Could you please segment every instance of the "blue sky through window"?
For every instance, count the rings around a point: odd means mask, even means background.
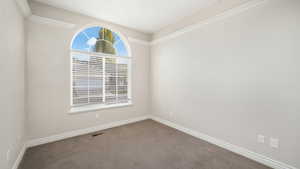
[[[94,47],[88,44],[88,41],[91,40],[98,39],[99,37],[99,31],[100,31],[102,27],[96,26],[95,27],[91,27],[86,29],[79,33],[77,35],[74,39],[72,45],[72,49],[83,51],[92,51],[90,50]],[[117,34],[113,32],[113,33],[115,40],[114,44],[113,45],[116,50],[118,56],[128,56],[128,52],[124,43],[121,39]]]

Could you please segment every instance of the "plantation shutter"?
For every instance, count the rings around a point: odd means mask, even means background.
[[[94,56],[90,56],[89,65],[89,79],[88,84],[89,104],[96,104],[103,103],[103,59],[102,57]]]
[[[117,67],[117,75],[118,73],[117,80],[117,84],[118,98],[117,98],[119,103],[123,103],[128,101],[128,64],[124,64],[118,64]]]
[[[130,62],[129,58],[123,58],[94,55],[85,54],[81,53],[72,53],[72,105],[75,106],[87,105],[98,104],[109,104],[126,103],[129,101],[128,92],[128,66]]]

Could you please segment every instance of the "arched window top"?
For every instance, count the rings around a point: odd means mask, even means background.
[[[72,50],[88,52],[92,52],[108,54],[119,56],[123,56],[128,57],[129,55],[128,50],[126,45],[119,35],[109,29],[102,27],[98,26],[94,26],[85,29],[77,34],[76,34],[74,38],[71,46]]]
[[[71,100],[72,112],[78,112],[85,111],[129,105],[131,104],[131,64],[130,49],[127,42],[122,35],[100,26],[92,26],[94,27],[89,27],[81,31],[74,36],[71,45],[71,49],[70,53],[71,57],[71,94]]]

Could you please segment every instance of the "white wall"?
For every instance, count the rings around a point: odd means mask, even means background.
[[[208,24],[197,29],[154,45],[151,51],[151,79],[152,111],[156,115],[208,135],[248,149],[299,168],[300,147],[299,143],[300,137],[300,78],[300,52],[299,48],[300,42],[300,0],[270,0],[268,3],[223,20]],[[260,144],[256,142],[256,134],[265,134],[267,141],[271,137],[280,138],[280,149],[269,148],[268,143]]]
[[[0,124],[0,169],[10,169],[15,161],[25,139],[25,121],[26,117],[24,109],[24,63],[25,58],[24,31],[24,23],[23,18],[16,5],[15,1],[11,0],[1,0],[0,5],[0,49],[1,53],[0,56],[1,60],[0,65],[0,78],[1,76],[0,91],[1,95],[0,100],[1,113]],[[9,149],[11,150],[9,162],[6,158],[6,154]]]
[[[300,91],[299,66],[300,22],[300,0],[270,0],[267,4],[226,19],[207,25],[164,42],[154,45],[151,51],[148,46],[131,41],[130,45],[133,53],[133,106],[113,109],[102,110],[72,115],[68,114],[70,107],[70,65],[69,46],[73,35],[84,26],[91,23],[103,26],[108,26],[121,32],[126,36],[149,41],[149,35],[114,24],[37,3],[30,3],[34,14],[76,24],[72,29],[29,21],[27,23],[28,38],[27,55],[27,80],[28,124],[28,135],[29,139],[39,138],[74,130],[144,115],[152,112],[156,115],[198,131],[295,166],[299,168],[300,147],[298,143],[300,139],[299,110]],[[1,136],[0,153],[0,168],[10,168],[15,160],[25,136],[24,89],[24,26],[23,19],[17,10],[13,1],[6,0],[1,2],[0,11],[0,40],[1,57],[6,61],[1,63],[0,69],[1,79],[6,83],[1,83],[1,109],[0,130]],[[271,137],[280,138],[280,149],[271,149],[267,144],[257,144],[256,139],[257,134],[264,134],[267,138]],[[169,27],[154,35],[155,38],[168,34],[175,27]],[[6,153],[8,148],[12,148],[11,159],[7,164]],[[149,106],[149,88],[151,88],[151,111]],[[94,118],[96,113],[100,115],[99,119]]]
[[[102,26],[108,26],[123,33],[127,37],[129,36],[141,39],[151,39],[148,35],[116,25],[101,21],[88,17],[37,3],[31,3],[32,10],[33,14],[58,20],[72,23],[76,25],[73,29],[48,24],[44,24],[36,22],[28,21],[28,42],[27,79],[28,85],[29,139],[45,137],[78,129],[86,128],[120,120],[124,120],[145,115],[149,113],[149,104],[148,89],[150,50],[149,46],[129,41],[132,52],[132,83],[133,81],[132,89],[133,105],[128,107],[116,108],[82,113],[69,115],[70,108],[70,45],[73,35],[88,24],[92,24]],[[99,113],[99,119],[95,118],[95,113]]]

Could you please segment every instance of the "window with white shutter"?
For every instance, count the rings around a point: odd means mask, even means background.
[[[77,34],[74,38],[72,43],[71,56],[72,67],[71,78],[72,85],[71,86],[71,103],[73,111],[84,111],[89,108],[94,109],[126,105],[131,104],[130,82],[131,58],[129,57],[127,47],[119,35],[106,28],[100,27],[90,27]]]

